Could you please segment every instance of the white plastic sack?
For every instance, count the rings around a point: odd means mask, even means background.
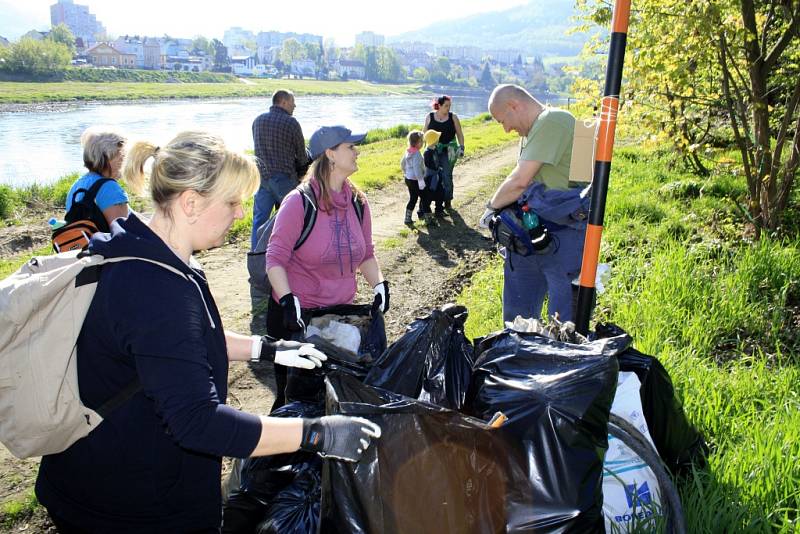
[[[654,474],[641,458],[620,440],[608,435],[609,446],[604,461],[603,488],[603,508],[606,532],[627,532],[635,523],[640,527],[655,515],[661,513],[661,499],[658,482]],[[653,444],[642,410],[640,395],[641,384],[636,374],[632,372],[620,372],[617,389],[611,411],[631,424]]]
[[[337,346],[344,349],[357,354],[361,341],[361,335],[359,330],[356,326],[347,324],[335,320],[331,320],[325,324],[321,324],[318,326],[313,323],[306,329],[306,338],[317,335]]]

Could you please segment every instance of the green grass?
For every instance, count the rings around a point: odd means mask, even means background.
[[[276,89],[290,89],[297,95],[364,95],[413,94],[421,92],[418,84],[375,84],[362,81],[328,81],[306,80],[253,79],[250,84],[241,82],[205,83],[104,82],[76,82],[72,81],[36,83],[20,82],[0,82],[0,104],[118,100],[163,99],[207,98],[271,96]]]
[[[705,180],[672,169],[665,151],[622,148],[614,158],[600,261],[612,263],[612,277],[599,299],[595,319],[615,322],[631,333],[639,350],[657,356],[669,371],[690,420],[703,432],[712,449],[708,467],[679,485],[690,532],[795,532],[800,506],[800,312],[800,237],[795,234],[781,239],[767,239],[754,244],[741,240],[743,223],[733,203],[742,201],[745,186],[722,164]],[[459,299],[471,310],[466,333],[473,338],[501,328],[502,263],[498,261],[475,277]]]
[[[16,523],[32,515],[35,510],[38,506],[38,502],[33,491],[32,489],[24,498],[17,500],[13,500],[3,503],[0,507],[0,526],[7,527],[11,527]]]

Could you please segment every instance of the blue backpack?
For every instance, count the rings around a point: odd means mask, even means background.
[[[276,213],[257,229],[257,242],[255,248],[247,253],[247,265],[251,287],[270,294],[271,289],[266,270],[266,252],[270,237],[275,223]],[[313,229],[317,216],[318,208],[316,195],[309,182],[303,182],[296,188],[300,193],[303,204],[303,225],[301,233],[292,250],[298,250],[307,239]],[[364,210],[363,202],[354,191],[352,201],[359,223],[363,222]]]

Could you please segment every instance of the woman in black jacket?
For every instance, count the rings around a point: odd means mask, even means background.
[[[219,138],[200,132],[184,132],[163,147],[141,142],[129,147],[122,174],[135,191],[142,190],[144,162],[152,158],[150,192],[156,213],[147,221],[133,214],[112,224],[111,233],[94,234],[89,250],[107,257],[133,256],[144,260],[105,264],[77,344],[78,372],[82,401],[94,410],[138,380],[140,388],[88,435],[63,452],[42,458],[35,493],[61,532],[218,532],[221,520],[221,458],[256,456],[307,450],[329,457],[356,462],[381,428],[364,419],[333,415],[315,419],[279,419],[245,413],[226,405],[228,362],[267,359],[284,365],[309,368],[320,365],[325,356],[310,345],[226,332],[204,276],[191,253],[221,245],[233,221],[243,217],[241,199],[252,194],[258,183],[258,171],[249,157],[227,150]]]

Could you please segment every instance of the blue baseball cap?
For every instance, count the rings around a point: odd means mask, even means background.
[[[314,132],[309,141],[309,150],[311,154],[311,159],[315,160],[324,153],[325,150],[332,148],[342,143],[358,143],[364,140],[366,133],[360,134],[353,134],[350,129],[340,125],[334,126],[323,126]]]

